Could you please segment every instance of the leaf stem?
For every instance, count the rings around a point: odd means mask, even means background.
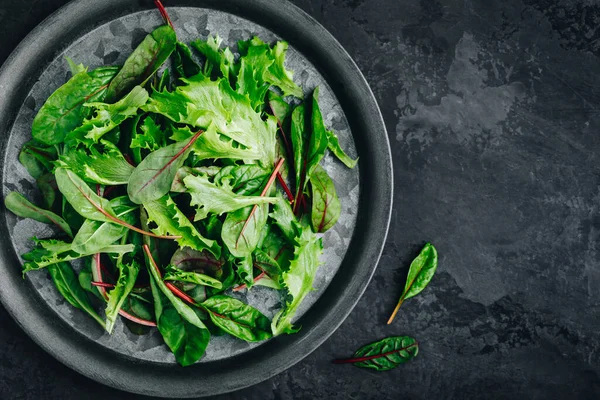
[[[392,354],[407,350],[413,347],[418,345],[418,342],[414,342],[414,343],[402,348],[379,354],[368,356],[360,357],[345,359],[341,359],[333,360],[333,364],[337,364],[354,363],[363,362],[378,358],[385,357]]]
[[[294,199],[294,198],[293,194],[283,178],[280,172],[277,172],[277,177],[278,181],[282,187],[289,199],[290,203],[293,203]]]
[[[280,158],[260,195],[260,197],[264,197],[270,188],[274,181],[278,172],[285,161],[284,157]],[[237,240],[236,241],[236,248],[238,247],[239,241],[248,225],[250,220],[253,216],[259,205],[255,204],[252,209],[241,230]]]
[[[392,314],[387,322],[387,325],[390,325],[396,316],[404,300],[404,294],[400,299],[395,308]]]
[[[173,29],[174,29],[174,27],[168,13],[160,0],[155,0],[154,2],[156,7],[157,7],[163,18],[168,25]]]
[[[262,271],[259,275],[255,277],[253,281],[256,283],[257,282],[261,279],[266,276],[266,272],[264,271]],[[244,283],[244,284],[238,286],[232,289],[235,292],[240,291],[246,288],[247,288],[247,284]]]

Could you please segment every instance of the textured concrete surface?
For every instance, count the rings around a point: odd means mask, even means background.
[[[551,399],[600,397],[600,257],[596,244],[600,237],[598,154],[600,150],[600,74],[597,66],[600,47],[600,6],[592,0],[298,0],[294,2],[320,21],[350,52],[369,81],[380,104],[389,132],[395,164],[395,204],[389,239],[378,270],[364,297],[346,322],[320,349],[281,375],[247,390],[218,399],[315,399],[482,399]],[[61,365],[30,341],[7,314],[0,309],[0,398],[23,399],[135,398],[91,381]],[[332,366],[330,359],[349,355],[360,345],[396,333],[412,335],[422,343],[417,359],[391,372],[377,373],[346,366]],[[5,59],[21,38],[64,0],[11,2],[0,0],[1,61]],[[435,243],[440,253],[440,267],[430,286],[421,295],[405,303],[392,327],[384,324],[403,286],[408,264],[425,240]]]

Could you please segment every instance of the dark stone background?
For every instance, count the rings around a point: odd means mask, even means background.
[[[320,21],[348,49],[371,84],[386,121],[395,163],[395,204],[388,242],[374,280],[350,317],[324,345],[293,368],[254,387],[218,399],[317,399],[482,399],[527,399],[600,398],[600,217],[598,213],[600,144],[600,78],[598,62],[600,47],[600,5],[590,0],[295,0],[296,4]],[[35,345],[0,307],[0,399],[122,399],[138,398],[93,382],[63,366]],[[391,372],[377,373],[329,363],[333,358],[348,356],[361,345],[389,335],[414,335],[422,345],[417,359]],[[37,24],[67,0],[23,1],[0,0],[0,61],[4,61],[20,40]],[[426,240],[434,243],[440,252],[440,267],[430,286],[419,296],[406,302],[392,327],[384,324],[402,288],[409,263]]]

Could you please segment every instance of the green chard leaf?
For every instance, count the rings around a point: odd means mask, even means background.
[[[207,275],[194,272],[187,272],[169,265],[166,269],[164,280],[176,281],[183,282],[192,283],[198,285],[213,287],[213,288],[220,289],[222,288],[222,282],[218,280]]]
[[[97,250],[109,246],[122,238],[127,233],[128,229],[123,226],[108,222],[103,222],[86,219],[73,240],[71,250],[81,254],[92,254]],[[135,224],[137,207],[130,202],[126,196],[122,196],[111,200],[109,204],[118,218],[131,225]]]
[[[399,300],[397,305],[387,323],[388,325],[391,324],[404,300],[415,296],[425,289],[433,277],[438,265],[438,256],[437,251],[433,245],[427,242],[426,244],[419,254],[413,261],[410,266],[407,279],[404,290]]]
[[[69,303],[75,307],[84,311],[88,314],[104,328],[105,324],[92,305],[87,294],[80,284],[76,274],[70,264],[66,262],[61,262],[50,266],[49,265],[48,270],[55,285],[58,290]]]
[[[234,141],[245,148],[245,153],[249,159],[260,159],[262,166],[271,166],[275,163],[276,123],[274,118],[270,117],[264,122],[260,114],[254,111],[247,97],[236,93],[230,86],[228,80],[221,78],[215,82],[201,75],[187,79],[182,79],[184,85],[180,86],[173,92],[154,92],[144,110],[163,115],[174,122],[188,124],[200,129],[207,129],[211,124],[215,125],[216,132]]]
[[[116,321],[120,311],[125,301],[130,294],[134,286],[141,266],[134,260],[130,263],[124,263],[122,255],[117,258],[116,264],[119,271],[119,277],[114,288],[108,292],[108,301],[105,312],[106,316],[106,329],[108,333],[112,333]]]
[[[113,102],[120,98],[123,94],[129,92],[137,85],[143,86],[148,80],[169,57],[175,48],[177,40],[175,32],[169,25],[163,25],[156,29],[145,37],[141,44],[132,52],[119,72],[114,78],[108,87],[106,94],[106,98],[107,102]]]
[[[192,138],[186,141],[178,142],[159,149],[149,154],[135,169],[132,174],[128,183],[127,191],[131,200],[137,204],[146,203],[160,198],[169,192],[178,169],[182,167],[184,162],[190,153],[194,143],[201,135],[203,131],[198,131]]]
[[[268,286],[277,289],[280,289],[280,282],[282,270],[278,262],[267,254],[267,253],[259,249],[256,249],[254,255],[254,266],[259,269],[269,278],[269,280],[261,279],[255,284],[261,284],[267,286],[265,283],[270,280]]]
[[[221,232],[222,239],[232,255],[239,258],[250,257],[258,245],[264,225],[266,225],[268,217],[268,204],[260,204],[254,211],[252,206],[239,209],[228,214],[223,224],[222,234]],[[246,280],[246,283],[251,285],[252,276],[250,276],[250,280]],[[278,198],[271,198],[276,200]],[[252,264],[250,259],[250,265]]]
[[[360,348],[354,354],[352,358],[348,359],[335,360],[334,363],[339,364],[350,363],[358,367],[374,369],[378,371],[385,371],[393,369],[400,365],[409,361],[418,355],[418,342],[413,338],[406,336],[396,336],[394,337],[388,337]]]
[[[198,74],[201,72],[201,68],[198,64],[194,59],[192,55],[190,48],[184,43],[177,41],[175,50],[172,55],[175,69],[179,77],[187,78]]]
[[[341,204],[338,198],[334,184],[332,180],[324,169],[319,164],[313,173],[310,181],[312,197],[312,202],[311,219],[313,230],[318,233],[325,232],[335,225],[341,213]]]
[[[23,145],[19,154],[19,161],[27,170],[32,177],[36,179],[53,170],[53,163],[58,157],[55,146],[45,146],[36,142],[35,140],[31,140]]]
[[[267,86],[261,98],[260,104],[264,103],[264,95],[269,86],[276,86],[283,92],[284,96],[292,95],[298,98],[303,98],[303,90],[293,80],[293,76],[292,72],[285,69],[285,57],[287,52],[288,46],[287,42],[281,41],[276,42],[273,48],[263,42],[259,38],[255,37],[247,42],[240,42],[238,46],[242,55],[240,60],[241,64],[240,73],[237,80],[243,79],[244,71],[244,65],[253,72],[254,85],[258,87]]]
[[[5,199],[5,207],[16,215],[23,218],[30,218],[43,223],[55,225],[70,237],[73,237],[72,232],[68,224],[64,220],[64,219],[50,211],[37,207],[30,202],[22,195],[16,192],[10,192]]]
[[[291,261],[289,269],[282,273],[281,280],[291,298],[291,300],[286,303],[284,308],[275,315],[272,322],[272,330],[274,335],[297,332],[300,328],[292,326],[292,320],[299,307],[306,295],[313,290],[313,283],[319,263],[319,257],[322,253],[323,249],[322,240],[315,235],[309,227],[302,226],[300,235],[296,239],[297,244],[295,248],[294,257]]]
[[[220,215],[226,212],[232,212],[256,204],[264,204],[273,202],[278,199],[273,197],[249,196],[244,196],[234,193],[231,186],[228,181],[223,182],[222,186],[213,183],[205,176],[198,176],[188,175],[183,180],[188,192],[191,196],[191,206],[197,206],[195,220],[198,221],[204,219],[211,213]]]
[[[218,295],[209,298],[201,304],[203,308],[207,310],[213,323],[231,335],[239,338],[248,342],[256,342],[268,339],[272,336],[270,329],[270,322],[268,318],[254,308],[234,298],[222,295]]]
[[[214,181],[222,185],[225,179],[233,189],[232,189],[236,194],[248,196],[253,194],[263,188],[271,173],[271,171],[256,164],[246,164],[248,165],[232,166],[228,166],[221,168],[214,178]]]
[[[117,73],[118,67],[103,67],[90,72],[81,72],[72,77],[69,81],[54,92],[46,101],[34,119],[32,127],[32,137],[41,144],[50,145],[62,143],[66,135],[82,123],[83,119],[87,117],[89,110],[83,107],[84,103],[92,101],[103,101],[109,83]]]
[[[152,273],[150,280],[154,302],[156,320],[158,329],[167,345],[173,353],[178,363],[183,366],[188,366],[199,360],[204,354],[210,338],[210,334],[208,330],[192,309],[171,293],[169,289],[165,286],[156,272],[152,267],[149,267]]]
[[[290,133],[293,150],[293,154],[295,177],[295,186],[300,193],[303,190],[301,181],[305,167],[305,156],[307,149],[309,136],[305,124],[306,115],[305,114],[305,106],[302,104],[294,108],[291,116]]]
[[[136,115],[139,108],[143,106],[148,100],[149,96],[147,91],[140,86],[135,86],[127,95],[117,102],[112,104],[97,102],[90,102],[83,104],[87,107],[94,109],[94,115],[84,120],[82,125],[67,134],[65,138],[65,143],[72,146],[82,143],[88,147],[98,142],[100,138],[119,126],[125,120]]]
[[[355,167],[358,162],[358,157],[357,159],[353,159],[347,155],[341,147],[340,147],[338,139],[336,135],[333,131],[327,130],[328,146],[329,150],[346,166],[351,169]]]
[[[127,183],[134,169],[132,165],[128,163],[119,149],[112,143],[107,141],[101,140],[99,145],[94,145],[87,150],[83,149],[71,148],[59,158],[57,164],[71,170],[88,182],[96,183],[104,185],[122,185]]]
[[[181,236],[177,241],[181,248],[188,247],[198,251],[207,250],[217,258],[219,258],[221,253],[221,249],[215,241],[208,239],[201,235],[187,217],[183,214],[169,195],[165,195],[160,199],[144,203],[143,206],[148,214],[148,221],[156,224],[156,228],[151,229],[155,234],[164,235],[168,234],[176,236]]]

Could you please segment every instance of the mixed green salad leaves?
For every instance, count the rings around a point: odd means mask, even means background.
[[[357,163],[340,148],[336,135],[325,127],[319,103],[319,88],[306,97],[285,66],[287,42],[265,43],[256,37],[237,43],[237,54],[222,44],[218,36],[192,42],[191,47],[179,41],[167,16],[168,23],[151,32],[120,67],[108,66],[92,70],[68,60],[74,75],[48,98],[33,121],[32,139],[23,146],[18,159],[37,182],[44,203],[36,205],[17,192],[7,194],[4,205],[16,215],[56,226],[57,235],[50,239],[34,238],[35,247],[23,256],[24,273],[47,268],[57,288],[69,303],[87,313],[111,333],[120,314],[135,333],[157,327],[180,365],[189,365],[201,358],[212,335],[228,334],[249,342],[261,341],[278,334],[295,332],[300,328],[292,323],[299,306],[312,288],[323,245],[319,234],[335,225],[342,209],[332,179],[320,163],[328,149],[351,169]],[[258,284],[281,291],[283,305],[272,321],[253,307],[235,298],[232,292],[249,289]],[[70,263],[77,259],[83,267],[77,272]],[[105,302],[103,315],[98,310],[97,303]]]

